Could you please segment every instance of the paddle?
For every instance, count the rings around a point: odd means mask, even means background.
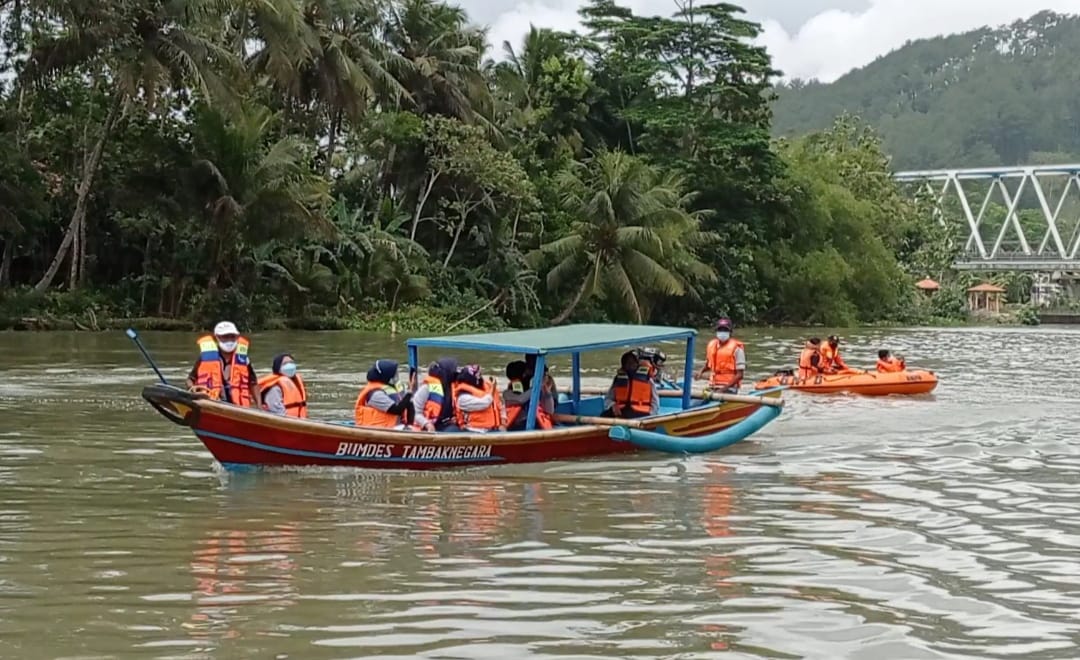
[[[157,375],[163,384],[168,385],[169,384],[146,349],[143,345],[135,330],[129,327],[126,331],[126,335],[134,342],[150,366]]]
[[[633,428],[641,428],[645,425],[641,420],[633,419],[623,419],[576,415],[572,414],[557,413],[552,416],[557,421],[570,424],[581,424],[607,426],[625,426]]]
[[[761,396],[731,394],[716,392],[703,392],[692,396],[703,399],[722,402],[743,403],[758,405],[783,406],[783,402],[778,399],[769,398]],[[683,390],[678,389],[656,391],[660,397],[683,397]],[[606,390],[599,388],[581,388],[581,394],[602,395],[606,394]]]

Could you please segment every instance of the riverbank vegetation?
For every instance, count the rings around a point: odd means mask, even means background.
[[[206,324],[225,316],[251,330],[285,318],[299,325],[444,330],[596,320],[704,324],[722,313],[742,324],[920,322],[957,310],[929,305],[915,294],[914,280],[944,273],[958,245],[933,220],[926,199],[905,197],[890,178],[890,164],[875,133],[847,116],[803,139],[773,141],[769,93],[777,77],[767,52],[748,43],[759,30],[730,5],[686,4],[671,16],[640,16],[610,0],[593,0],[582,9],[582,35],[535,29],[498,53],[485,48],[486,36],[460,9],[431,0],[287,0],[174,3],[168,0],[0,0],[6,50],[0,62],[10,74],[0,90],[0,314],[9,326],[62,319],[97,328],[111,319],[150,318],[161,324]]]

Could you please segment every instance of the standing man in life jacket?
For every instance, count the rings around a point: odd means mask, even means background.
[[[194,391],[202,390],[214,400],[221,400],[245,407],[255,406],[260,400],[260,387],[249,354],[249,340],[241,336],[235,324],[223,320],[214,327],[213,335],[202,336],[197,342],[200,351],[199,356],[187,379],[188,389]]]
[[[743,343],[731,338],[733,326],[729,318],[722,318],[717,321],[715,338],[711,339],[707,346],[705,366],[697,373],[697,379],[703,379],[706,373],[712,373],[708,389],[728,393],[737,393],[741,384],[746,366],[745,349]]]
[[[391,360],[379,359],[367,373],[367,383],[359,394],[354,407],[354,422],[356,426],[387,428],[400,430],[412,425],[414,416],[411,393],[403,390],[398,381],[398,362]]]
[[[890,350],[883,349],[878,351],[878,358],[876,366],[877,371],[883,373],[894,373],[906,371],[906,363],[903,357],[899,356],[894,356]]]
[[[505,408],[508,430],[525,430],[527,421],[527,415],[531,400],[532,390],[532,383],[525,380],[528,373],[528,364],[524,361],[519,360],[507,363],[506,372],[508,384],[502,395]],[[554,395],[549,376],[541,381],[541,391],[535,429],[550,429],[554,427],[552,415],[555,408]]]
[[[272,365],[272,373],[259,379],[262,407],[269,412],[277,415],[301,418],[308,418],[306,388],[302,379],[297,372],[297,366],[291,354],[285,353],[275,356]]]
[[[628,351],[621,356],[621,367],[617,373],[605,397],[603,417],[636,418],[659,414],[659,397],[653,377],[653,366],[648,361],[643,369],[635,351]]]
[[[822,361],[821,350],[821,339],[814,337],[807,341],[800,355],[798,363],[798,378],[801,380],[808,380],[813,378],[820,374],[824,373],[821,366]]]
[[[828,343],[821,346],[821,364],[822,370],[826,373],[844,374],[849,373],[856,373],[856,371],[849,368],[841,357],[839,347],[840,339],[837,335],[828,336]]]

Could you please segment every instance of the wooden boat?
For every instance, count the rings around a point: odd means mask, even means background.
[[[165,384],[146,387],[141,396],[170,421],[190,427],[219,463],[229,471],[269,466],[345,466],[368,469],[427,469],[564,460],[648,450],[679,453],[712,452],[744,439],[777,417],[784,406],[778,390],[739,396],[694,395],[688,390],[663,391],[660,414],[636,420],[601,418],[603,396],[583,396],[580,380],[580,356],[583,352],[675,340],[685,340],[687,358],[684,382],[692,382],[695,330],[657,326],[629,326],[609,324],[590,324],[543,329],[408,340],[409,366],[418,366],[420,348],[473,350],[536,355],[535,373],[542,373],[548,357],[569,355],[572,363],[572,385],[569,398],[557,404],[557,426],[546,431],[534,428],[540,388],[534,388],[525,430],[502,432],[432,432],[359,427],[346,423],[284,417],[253,408],[242,408]]]
[[[817,394],[848,393],[871,396],[926,394],[933,391],[938,385],[938,377],[932,371],[920,370],[909,370],[895,373],[869,372],[860,372],[847,374],[819,375],[809,379],[797,378],[792,371],[781,372],[769,378],[754,383],[756,388],[761,389],[782,387]]]

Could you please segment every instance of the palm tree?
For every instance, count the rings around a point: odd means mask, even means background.
[[[695,246],[716,237],[700,230],[700,215],[685,211],[690,196],[682,194],[678,178],[661,174],[640,159],[618,151],[603,151],[587,162],[578,162],[557,177],[563,209],[575,218],[567,236],[542,245],[531,257],[535,260],[545,254],[558,261],[547,274],[547,287],[554,292],[568,282],[581,282],[570,301],[552,321],[553,326],[565,322],[582,301],[595,295],[624,306],[636,322],[643,322],[647,315],[648,297],[658,295],[681,296],[691,291],[694,278],[715,278],[713,271],[695,256]]]
[[[306,110],[315,105],[325,115],[327,144],[324,173],[329,175],[344,119],[357,120],[377,102],[394,107],[409,93],[396,77],[408,74],[410,63],[387,46],[382,36],[382,9],[376,0],[311,0],[302,6],[298,26],[287,13],[277,21],[266,19],[258,22],[257,29],[262,33],[262,47],[252,56],[250,63],[255,71],[268,75],[276,87]]]
[[[19,78],[19,84],[40,83],[57,74],[78,69],[88,71],[111,100],[96,140],[86,157],[72,217],[56,255],[34,290],[41,292],[50,286],[69,250],[74,246],[69,285],[76,286],[83,278],[87,204],[105,144],[119,119],[124,105],[138,100],[154,106],[162,90],[190,83],[206,100],[227,96],[228,88],[211,65],[227,66],[235,60],[234,56],[215,39],[215,24],[220,17],[221,5],[213,0],[186,2],[179,0],[157,0],[137,3],[123,0],[38,0],[35,10],[43,17],[42,24],[54,23],[60,26],[35,42]]]
[[[486,43],[484,30],[468,26],[466,13],[460,8],[432,0],[404,0],[391,11],[386,37],[399,54],[410,63],[409,71],[404,72],[401,81],[410,94],[412,104],[420,114],[434,114],[457,118],[465,122],[482,124],[490,133],[497,132],[490,120],[493,103],[491,92],[482,71],[482,56]]]
[[[272,142],[279,116],[264,107],[253,105],[228,118],[220,112],[204,107],[197,108],[193,137],[196,157],[191,168],[191,189],[210,221],[212,251],[209,288],[215,288],[219,277],[231,273],[230,264],[237,263],[245,240],[250,245],[257,245],[280,237],[325,234],[333,234],[333,227],[324,216],[330,200],[328,181],[311,170],[309,145],[297,136],[287,136]]]

